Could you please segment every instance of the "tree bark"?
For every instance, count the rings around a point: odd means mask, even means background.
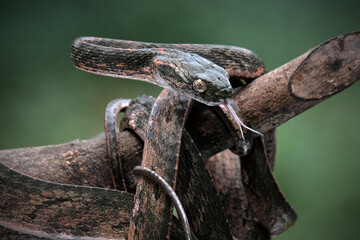
[[[352,85],[360,78],[360,31],[342,35],[325,42],[284,65],[256,79],[245,88],[236,92],[233,99],[240,109],[243,117],[251,127],[265,133],[275,128],[311,107],[321,102]],[[0,163],[23,173],[42,179],[55,182],[79,185],[93,186],[107,188],[111,186],[110,162],[106,156],[106,148],[105,137],[101,137],[57,145],[5,150],[0,151]],[[233,138],[226,125],[212,108],[201,104],[196,104],[189,116],[186,126],[188,132],[194,140],[204,158],[208,158],[219,152],[234,146]],[[120,148],[122,152],[122,161],[137,164],[141,162],[143,143],[133,131],[125,130],[120,133]]]
[[[244,89],[235,93],[233,100],[238,104],[242,115],[249,125],[263,133],[275,128],[311,107],[321,102],[352,85],[360,78],[360,32],[355,32],[336,37],[308,51],[299,57],[276,69],[256,79]],[[104,138],[95,138],[87,140],[76,141],[59,145],[5,150],[0,151],[0,162],[27,174],[47,180],[66,183],[106,187],[112,185],[103,176],[109,176],[107,171],[106,148]],[[230,148],[234,145],[231,135],[222,121],[210,108],[204,105],[196,105],[190,115],[186,127],[204,157],[208,158],[221,151]],[[123,155],[123,161],[131,161],[141,158],[143,143],[136,135],[129,131],[120,131],[120,145]],[[106,165],[105,169],[101,164]]]

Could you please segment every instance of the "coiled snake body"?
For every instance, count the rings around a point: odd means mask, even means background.
[[[153,177],[155,173],[145,169],[151,168],[164,177],[160,182],[170,182],[174,191],[177,185],[177,175],[182,137],[190,139],[184,128],[186,119],[190,111],[192,99],[210,106],[219,106],[235,131],[237,139],[237,147],[239,154],[244,155],[251,150],[251,135],[248,130],[262,135],[244,124],[239,116],[237,107],[231,100],[233,89],[230,83],[230,79],[246,82],[259,76],[264,72],[264,65],[253,52],[242,48],[218,45],[188,44],[158,44],[90,37],[83,37],[75,40],[72,46],[72,57],[74,65],[79,69],[93,73],[102,75],[146,81],[168,89],[163,91],[156,101],[152,110],[146,132],[142,137],[145,143],[142,167],[136,168],[136,172]],[[262,223],[273,234],[277,234],[283,231],[294,222],[295,214],[285,200],[272,177],[265,155],[260,154],[264,152],[263,143],[256,144],[256,151],[262,160],[255,163],[262,165],[264,178],[250,182],[248,188],[253,190],[247,191],[248,197],[258,204],[255,211],[257,216]],[[142,239],[141,230],[135,230],[137,224],[145,221],[138,212],[149,207],[151,211],[163,214],[169,211],[170,205],[151,205],[154,201],[153,187],[140,180],[137,187],[135,199],[134,217],[130,227],[129,239]],[[129,104],[126,100],[112,102],[108,107],[110,115],[116,114]],[[118,138],[110,136],[116,130],[116,117],[110,117],[111,124],[106,123],[108,143],[110,138]],[[252,162],[244,172],[251,178],[259,173]],[[182,218],[187,239],[191,239],[191,235],[186,221]],[[162,230],[158,229],[154,234],[149,236],[154,239],[159,239],[162,235],[156,235]],[[126,190],[126,181],[119,179],[122,183],[116,182],[120,187]],[[164,223],[156,223],[157,226],[167,225],[169,219],[163,219]],[[270,194],[260,185],[264,184],[272,190]],[[113,155],[111,149],[116,150],[117,146],[110,147],[109,155]],[[154,214],[153,221],[160,221]],[[260,193],[255,193],[253,189],[260,189]],[[151,222],[150,218],[148,213],[146,222]],[[120,167],[119,175],[124,177]],[[193,151],[199,151],[194,146]],[[229,238],[228,235],[221,238]]]
[[[215,106],[225,103],[223,108],[224,112],[232,116],[239,127],[242,139],[246,140],[241,128],[244,127],[260,135],[260,133],[246,126],[235,113],[230,102],[233,90],[228,77],[243,79],[252,79],[261,75],[264,71],[264,66],[260,59],[253,53],[246,49],[237,47],[217,45],[191,44],[157,44],[101,38],[89,37],[83,37],[75,40],[72,46],[72,57],[74,65],[79,69],[93,73],[102,75],[140,80],[149,82],[165,88],[171,89],[178,93],[210,106]],[[245,154],[249,149],[248,143],[242,142],[241,148]]]
[[[280,192],[272,175],[264,151],[264,146],[260,137],[256,137],[251,141],[252,135],[249,130],[258,133],[244,125],[239,115],[239,109],[231,100],[233,90],[229,81],[235,85],[244,85],[264,72],[264,65],[253,53],[245,49],[231,46],[192,44],[157,44],[89,37],[84,37],[75,40],[72,47],[72,56],[74,64],[79,69],[98,74],[147,81],[165,88],[156,100],[142,101],[126,99],[114,100],[107,106],[105,116],[105,128],[109,157],[112,164],[112,178],[115,190],[49,182],[26,175],[0,163],[0,185],[3,198],[0,202],[3,211],[0,211],[0,233],[31,239],[105,239],[124,238],[127,234],[129,239],[163,239],[167,236],[171,237],[177,223],[168,197],[155,185],[143,178],[144,175],[153,179],[169,192],[185,230],[186,239],[233,239],[232,234],[236,237],[251,236],[261,236],[267,240],[270,235],[276,235],[287,229],[296,220],[296,215]],[[185,128],[187,116],[196,114],[195,108],[214,111],[216,116],[222,116],[234,137],[238,152],[242,156],[239,182],[240,188],[232,199],[234,211],[229,214],[237,214],[241,224],[234,226],[241,231],[230,232],[228,220],[219,197],[200,151]],[[116,117],[119,112],[126,108],[129,112],[126,118],[127,126],[144,141],[143,159],[140,166],[131,171],[138,163],[126,163],[126,171],[122,168],[121,155]],[[214,107],[209,108],[195,103],[195,101]],[[137,184],[134,176],[132,172],[139,174]],[[128,218],[132,208],[133,218]],[[124,219],[117,218],[125,215]],[[194,104],[194,111],[190,112]]]

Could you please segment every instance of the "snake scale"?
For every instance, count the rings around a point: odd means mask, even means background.
[[[147,128],[140,131],[145,144],[142,166],[138,168],[137,172],[140,176],[135,197],[135,206],[133,210],[133,218],[130,224],[129,239],[143,239],[144,235],[142,229],[151,229],[152,224],[165,227],[148,233],[151,239],[158,239],[163,237],[165,232],[169,238],[171,226],[167,225],[173,215],[171,208],[171,203],[163,193],[156,197],[153,192],[159,192],[154,185],[142,177],[142,170],[147,168],[152,169],[163,177],[166,182],[177,192],[182,192],[186,196],[186,191],[178,180],[182,176],[181,170],[183,153],[187,148],[199,153],[191,158],[199,158],[195,165],[205,167],[200,153],[184,128],[188,116],[195,101],[210,106],[218,106],[222,115],[229,123],[229,127],[233,130],[238,154],[246,156],[242,160],[242,174],[247,177],[244,183],[246,196],[253,205],[254,212],[262,225],[273,235],[279,234],[290,226],[296,220],[296,215],[283,197],[274,180],[267,162],[263,143],[260,137],[255,137],[253,141],[251,132],[261,134],[243,124],[236,105],[231,100],[233,92],[232,83],[237,86],[248,82],[264,73],[264,66],[260,59],[252,52],[243,48],[219,45],[193,44],[158,44],[90,37],[83,37],[75,40],[72,47],[72,57],[74,65],[79,69],[93,73],[102,75],[146,81],[165,88],[156,100],[151,112]],[[117,142],[116,125],[116,115],[129,105],[130,100],[122,100],[109,105],[107,109],[108,116],[106,125],[108,142]],[[121,190],[127,190],[127,184],[120,161],[116,161],[120,164],[113,169],[113,178],[114,186]],[[192,236],[213,238],[216,234],[216,228],[209,232],[192,226]],[[113,158],[119,159],[121,154],[117,146],[109,144],[108,154]],[[189,220],[198,218],[196,214],[209,214],[205,211],[188,213]],[[158,219],[155,214],[151,216],[152,211],[164,217],[168,212],[167,218]],[[231,235],[221,236],[221,239],[231,239]],[[208,191],[216,193],[216,189],[210,187]],[[186,200],[179,194],[180,200],[185,202],[186,211]],[[186,233],[186,238],[191,239],[190,233]],[[215,199],[213,204],[219,204],[219,200]],[[258,157],[258,162],[252,159]],[[200,207],[201,202],[195,203]],[[138,126],[132,126],[137,130]],[[162,225],[159,221],[164,221]],[[146,218],[144,213],[146,209]]]

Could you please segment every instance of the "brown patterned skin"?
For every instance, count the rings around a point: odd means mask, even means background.
[[[210,106],[219,105],[233,129],[237,129],[236,119],[237,115],[234,110],[232,114],[226,114],[235,108],[226,103],[230,101],[232,90],[229,79],[229,75],[234,79],[250,79],[260,75],[265,71],[262,62],[248,50],[229,46],[176,44],[170,45],[145,43],[87,37],[76,39],[73,45],[72,56],[75,66],[83,70],[104,75],[129,78],[151,82],[158,85],[176,92],[169,92],[170,96],[178,94],[185,96],[183,100],[170,100],[169,104],[178,105],[177,110],[173,114],[173,118],[179,120],[174,122],[170,121],[170,116],[165,115],[163,120],[162,114],[167,112],[165,103],[161,109],[159,104],[155,104],[150,117],[150,122],[145,139],[145,146],[143,163],[151,168],[155,168],[159,171],[174,172],[164,179],[176,183],[181,145],[181,136],[187,115],[183,115],[183,111],[189,111],[186,106],[182,106],[182,102],[187,102],[186,98],[193,99]],[[263,209],[256,206],[254,210],[264,226],[273,234],[278,234],[289,226],[294,218],[291,211],[286,210],[290,208],[285,200],[267,203],[262,199],[255,199],[263,205]],[[269,196],[280,196],[276,199],[284,199],[278,189],[267,163],[259,162],[260,172],[266,172],[264,181],[251,181],[248,187],[260,190],[259,194],[265,199]],[[153,190],[149,192],[150,186],[138,186],[137,197],[140,191],[145,191],[145,195],[141,194],[140,203],[136,204],[142,206],[136,208],[136,213],[140,209],[152,209],[155,215],[154,220],[160,218],[165,221],[157,226],[163,225],[169,221],[162,217],[168,207],[154,203],[153,194]],[[240,126],[240,131],[235,131],[238,144],[238,152],[243,156],[251,150],[251,140],[247,142]],[[136,224],[132,224],[130,236],[141,239],[136,227],[150,234],[151,227],[143,224],[141,218],[135,218]],[[244,167],[243,171],[245,176],[256,178],[257,174],[248,174],[251,168]],[[164,141],[160,141],[161,129],[165,131],[167,136],[174,134],[174,138],[165,137]],[[269,193],[260,186],[269,181],[271,188]],[[265,214],[268,207],[280,210],[273,212],[270,217]],[[289,224],[282,225],[281,221],[287,217],[289,211],[290,216]],[[246,187],[245,191],[250,199],[254,199],[253,191],[249,192]],[[159,169],[156,165],[167,162],[167,169],[163,165]],[[159,117],[154,118],[154,113],[161,113]],[[171,156],[176,156],[170,165]],[[154,129],[150,127],[155,124],[159,126]],[[263,161],[267,162],[266,157],[261,156]],[[156,101],[163,102],[162,96]],[[169,124],[173,127],[162,127]],[[228,107],[224,109],[222,102]],[[262,143],[259,151],[264,148]],[[154,236],[161,237],[157,232]],[[217,62],[218,66],[210,61]],[[150,207],[147,202],[153,203]],[[165,153],[163,149],[169,149]],[[179,121],[179,126],[175,123]]]
[[[112,171],[111,172],[111,176],[113,184],[114,189],[117,189],[123,191],[127,191],[127,186],[126,181],[124,175],[124,169],[121,162],[120,157],[120,151],[118,141],[119,143],[119,135],[117,123],[117,116],[121,111],[125,111],[131,101],[130,99],[116,99],[110,102],[109,102],[106,108],[105,115],[105,131],[107,147],[107,154],[111,162]]]
[[[210,106],[219,105],[229,100],[233,92],[229,79],[229,73],[234,77],[247,79],[262,74],[264,70],[262,63],[254,54],[247,50],[234,47],[207,45],[162,45],[99,38],[85,37],[74,40],[72,54],[74,65],[82,70],[102,75],[128,78],[147,81],[172,90],[160,95],[152,110],[147,133],[143,137],[145,144],[143,161],[142,165],[154,169],[159,173],[169,182],[173,183],[173,187],[175,190],[181,145],[181,138],[187,116],[186,112],[190,111],[188,104],[193,99]],[[162,232],[166,234],[166,223],[170,220],[164,216],[169,207],[163,197],[154,201],[154,190],[152,186],[141,181],[137,188],[136,196],[141,196],[135,204],[134,213],[135,218],[128,237],[136,239],[143,239],[145,233],[147,238],[163,238]],[[163,230],[158,229],[152,233],[151,226],[146,225],[146,222],[157,223],[156,226],[165,226]],[[137,214],[144,209],[148,209],[146,218],[152,213],[153,221],[145,221],[142,217],[145,213]],[[200,49],[201,54],[209,59],[204,58],[198,55]],[[220,67],[211,61],[219,61]],[[171,110],[166,109],[174,105],[175,109]],[[245,153],[251,146],[246,147]],[[191,49],[197,51],[192,54]],[[160,218],[163,222],[157,222]],[[246,142],[244,138],[242,142]]]
[[[145,66],[147,60],[151,59],[159,51],[166,49],[173,49],[180,50],[184,52],[194,53],[204,58],[209,60],[225,69],[231,77],[238,78],[246,78],[253,79],[261,75],[265,72],[265,67],[262,61],[258,58],[256,54],[249,50],[241,47],[223,45],[203,44],[174,44],[152,43],[132,41],[114,39],[91,37],[82,37],[75,40],[73,46],[73,56],[76,51],[86,51],[87,47],[87,44],[93,44],[98,46],[107,47],[108,51],[115,55],[114,49],[124,49],[134,54],[129,54],[124,52],[125,57],[124,62],[130,70],[138,70]],[[139,49],[145,50],[149,48],[153,50],[143,52],[143,58],[135,55]],[[145,69],[145,75],[149,74]],[[105,63],[110,61],[104,59]],[[81,46],[81,42],[86,45]],[[80,47],[76,47],[78,43]]]
[[[83,37],[75,40],[72,46],[72,57],[74,65],[78,68],[82,70],[102,75],[140,80],[150,82],[159,86],[172,89],[190,98],[201,102],[207,105],[218,105],[226,99],[231,97],[233,92],[229,80],[229,76],[236,78],[255,78],[261,75],[264,71],[264,66],[260,59],[251,51],[241,48],[229,46],[216,45],[184,44],[158,44],[100,38],[90,37]],[[196,92],[193,86],[193,82],[199,78],[205,82],[207,87],[204,92]]]
[[[251,148],[251,138],[244,138],[243,128],[261,135],[262,134],[246,126],[232,107],[231,100],[233,89],[230,83],[230,77],[235,78],[250,79],[261,75],[264,71],[264,66],[254,53],[245,49],[231,46],[188,44],[158,44],[90,37],[80,37],[73,42],[71,55],[73,60],[74,66],[82,70],[102,75],[146,81],[174,91],[188,98],[193,99],[209,106],[220,106],[232,125],[241,132],[238,143],[239,154],[245,155]]]
[[[193,101],[168,89],[164,89],[156,100],[152,108],[147,125],[146,118],[139,119],[140,114],[148,112],[141,110],[131,115],[130,128],[137,130],[141,137],[145,142],[142,166],[152,169],[166,180],[171,185],[178,195],[187,215],[193,233],[199,239],[232,239],[226,217],[214,186],[211,182],[211,178],[200,153],[192,139],[183,126],[187,119]],[[135,204],[132,221],[130,225],[129,239],[164,239],[168,235],[172,239],[171,223],[173,222],[173,213],[170,200],[157,185],[145,178],[140,177],[137,186],[135,198]],[[142,135],[145,131],[139,128],[146,128],[146,134]]]
[[[207,160],[207,167],[210,171],[223,204],[226,210],[232,233],[236,237],[241,239],[241,236],[254,236],[254,239],[260,236],[266,236],[266,229],[257,221],[254,213],[249,204],[250,204],[245,195],[242,183],[240,162],[238,156],[227,150],[216,155]],[[148,123],[149,114],[154,103],[154,97],[143,95],[133,99],[126,111],[126,115],[123,119],[121,127],[123,129],[131,128],[144,142],[146,133],[146,127]],[[275,153],[275,143],[271,140],[274,136],[273,131],[265,133],[265,142],[267,153],[273,159],[268,159],[271,169],[273,168]],[[137,182],[130,169],[141,163],[127,162],[125,166],[127,174],[128,182],[132,181],[135,186]],[[245,218],[242,216],[248,216]]]
[[[213,166],[210,159],[207,167],[210,169],[227,213],[231,229],[232,234],[239,239],[242,239],[241,236],[252,236],[258,239],[269,239],[269,234],[262,224],[258,220],[245,194],[242,182],[242,177],[240,164],[238,156],[233,154],[233,161],[223,156],[216,158],[217,165]],[[129,128],[138,134],[146,142],[146,133],[147,120],[154,103],[154,99],[150,97],[142,96],[133,100],[126,112],[127,117],[123,119],[122,129]],[[275,201],[263,202],[264,207],[280,206],[278,213],[289,206],[283,201],[274,204]],[[262,195],[269,193],[270,195],[279,196],[279,190],[273,187],[259,192]],[[195,200],[200,198],[200,193],[202,193],[206,187],[202,187],[201,190],[196,191],[197,194],[191,198],[192,200],[190,206],[192,210],[194,208]],[[156,157],[161,155],[162,142],[157,141],[153,145],[157,151]],[[157,139],[160,138],[156,135],[166,134],[161,138],[169,140],[170,136],[163,131],[154,133]],[[260,179],[266,182],[274,182],[273,178],[268,175]],[[262,164],[258,166],[265,172],[268,164]],[[125,166],[128,170],[140,163],[127,163],[133,166]],[[177,154],[169,150],[167,152],[169,158]],[[293,213],[289,212],[292,217],[291,223],[296,217]],[[289,226],[289,222],[280,229],[284,230]],[[161,165],[161,169],[165,168],[161,161],[157,163]],[[273,135],[266,133],[265,138],[271,137]],[[194,162],[197,155],[193,154],[192,161]],[[185,169],[191,169],[195,166],[193,164]],[[184,179],[181,179],[178,184],[183,184]],[[191,195],[187,187],[185,193]],[[255,186],[255,191],[262,182],[261,182]],[[181,202],[185,205],[187,197]],[[163,115],[159,112],[159,117],[161,120]],[[254,159],[248,159],[248,162],[254,162]],[[178,192],[180,199],[183,193]],[[182,158],[180,163],[187,161]],[[200,214],[196,214],[192,216],[203,216]],[[188,186],[199,185],[193,183]],[[258,176],[255,174],[250,174],[250,176]],[[201,178],[196,178],[198,183]],[[191,146],[191,140],[187,140]],[[204,197],[201,204],[204,205]],[[265,212],[261,210],[259,215]],[[253,188],[254,184],[249,186]],[[277,213],[278,217],[282,215]],[[170,127],[175,129],[175,126]],[[216,199],[218,195],[213,198]],[[178,135],[174,133],[174,136]]]

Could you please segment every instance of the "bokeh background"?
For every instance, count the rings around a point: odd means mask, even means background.
[[[184,43],[211,43],[241,46],[252,50],[260,56],[270,70],[282,65],[320,43],[337,35],[360,29],[360,1],[316,1],[312,0],[292,1],[250,1],[222,0],[196,1],[192,0],[172,1],[118,1],[68,0],[38,1],[1,0],[0,8],[0,149],[56,144],[67,142],[78,138],[87,139],[103,131],[103,114],[107,102],[118,97],[131,98],[144,93],[156,96],[161,89],[150,84],[137,81],[118,79],[94,75],[77,70],[72,65],[70,57],[70,47],[73,40],[80,36],[93,36],[153,42]],[[297,223],[277,239],[357,239],[360,235],[360,94],[360,84],[358,83],[343,92],[289,121],[278,128],[278,148],[275,175],[284,193],[299,215]]]

